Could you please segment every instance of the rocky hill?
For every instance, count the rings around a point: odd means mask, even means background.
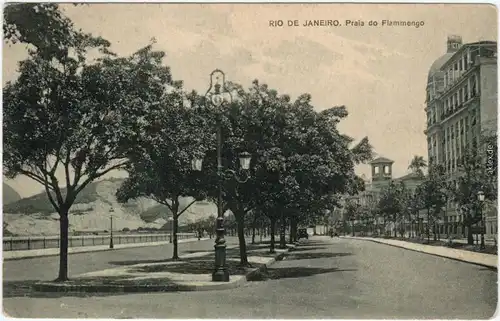
[[[118,203],[115,196],[116,191],[122,183],[124,179],[107,179],[89,184],[78,196],[69,213],[70,231],[97,231],[110,230],[110,215],[113,214],[113,230],[120,230],[124,228],[134,229],[150,227],[161,228],[172,214],[168,208],[149,199],[143,198],[132,200],[125,204]],[[45,193],[41,193],[31,197],[19,200],[3,206],[4,214],[4,233],[19,235],[55,235],[59,233],[58,215],[54,210]],[[215,214],[217,213],[214,204],[203,202],[196,202],[180,217],[180,225]],[[191,200],[187,198],[182,200],[182,205],[189,204]]]
[[[3,183],[3,204],[9,204],[17,201],[21,199],[21,197],[12,187],[5,183]]]

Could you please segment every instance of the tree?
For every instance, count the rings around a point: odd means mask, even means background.
[[[424,181],[416,188],[416,195],[419,200],[419,204],[425,209],[427,210],[427,230],[428,242],[430,237],[430,226],[432,225],[444,206],[446,206],[446,194],[445,190],[446,184],[442,167],[434,165],[429,168],[429,173]]]
[[[58,4],[52,3],[22,3],[18,4],[9,4],[4,7],[4,18],[3,29],[6,41],[10,43],[23,43],[29,45],[29,50],[31,54],[36,54],[44,60],[48,61],[55,59],[59,61],[66,60],[70,50],[81,46],[83,41],[100,41],[104,43],[107,42],[101,38],[92,36],[74,28],[72,21],[61,12]],[[107,47],[103,47],[101,50],[107,52]]]
[[[355,221],[358,217],[360,206],[357,202],[351,199],[347,199],[344,206],[345,216],[346,221],[351,221],[352,235],[353,236],[355,236],[355,227],[354,223]]]
[[[150,45],[125,58],[116,58],[107,52],[108,41],[71,31],[74,35],[66,42],[57,42],[58,49],[50,50],[51,42],[42,50],[30,50],[29,58],[19,63],[20,75],[16,81],[7,83],[4,89],[3,121],[4,141],[4,174],[9,178],[24,175],[43,185],[52,205],[60,217],[60,261],[58,281],[67,281],[68,213],[77,196],[88,184],[113,170],[123,168],[127,162],[128,153],[138,141],[148,123],[148,113],[155,108],[154,103],[162,97],[165,84],[171,81],[170,69],[161,65],[164,53],[153,51]],[[84,53],[93,48],[101,49],[104,54],[95,63],[88,63]],[[61,185],[57,173],[62,173],[64,178]],[[26,35],[19,39],[28,41],[32,39]],[[39,39],[40,35],[34,35],[34,39]],[[53,55],[47,53],[58,51]]]
[[[387,187],[382,190],[382,193],[377,206],[379,212],[383,215],[384,219],[384,229],[385,227],[385,220],[387,219],[394,224],[395,227],[398,221],[406,211],[405,204],[406,193],[406,189],[404,183],[402,182],[397,183],[392,180]],[[394,229],[395,238],[397,235],[397,229]]]
[[[173,223],[173,252],[172,259],[178,259],[178,242],[177,238],[179,217],[197,200],[203,200],[206,196],[200,188],[201,180],[191,168],[191,163],[195,155],[203,152],[203,143],[211,140],[210,131],[205,130],[207,125],[203,118],[199,117],[195,106],[189,106],[185,100],[185,96],[180,87],[172,89],[162,100],[162,108],[158,110],[153,125],[129,156],[130,161],[126,168],[129,176],[117,192],[118,201],[125,202],[132,198],[148,197],[168,207],[172,213]],[[181,200],[189,196],[194,197],[184,208],[180,208]],[[194,99],[196,105],[196,96],[190,96]]]
[[[427,167],[427,163],[422,156],[415,155],[410,164],[408,167],[414,173],[418,175],[420,177],[424,177],[423,168]]]
[[[226,206],[234,213],[238,225],[240,248],[240,264],[247,264],[244,235],[245,215],[255,209],[265,213],[271,224],[271,252],[274,248],[274,228],[277,222],[281,223],[281,244],[285,245],[284,231],[287,223],[296,227],[297,222],[321,218],[325,212],[325,200],[330,196],[356,190],[362,185],[354,173],[354,165],[358,162],[371,157],[371,147],[365,137],[353,150],[348,149],[352,139],[338,132],[337,123],[348,114],[344,106],[334,107],[320,113],[316,112],[311,104],[311,96],[307,94],[300,95],[293,103],[288,95],[279,95],[276,90],[270,89],[267,85],[254,81],[250,89],[244,91],[240,85],[233,85],[238,94],[238,98],[223,110],[222,120],[224,141],[222,153],[225,167],[238,172],[237,154],[244,150],[252,154],[252,160],[249,180],[243,185],[234,180],[225,181],[223,198]],[[207,176],[216,177],[215,155],[209,154],[205,159],[211,165],[206,172]],[[215,198],[214,189],[209,192]]]
[[[252,229],[251,230],[251,238],[252,236],[251,243],[253,244],[257,243],[255,242],[256,230],[259,229],[259,233],[262,239],[262,231],[260,231],[260,229],[264,221],[264,219],[265,215],[261,211],[256,208],[252,210],[245,216],[245,226],[247,226]]]
[[[486,201],[493,202],[497,201],[497,173],[495,166],[491,166],[491,158],[496,158],[496,133],[486,136],[481,136],[482,146],[466,146],[461,158],[458,163],[458,176],[456,180],[452,181],[448,181],[447,188],[451,198],[455,203],[463,216],[462,224],[468,230],[467,237],[469,245],[473,245],[474,241],[471,227],[481,220],[481,215],[480,204],[478,200],[478,192],[483,191]],[[493,151],[488,154],[488,150]]]

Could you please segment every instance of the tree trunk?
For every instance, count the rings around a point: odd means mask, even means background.
[[[417,210],[416,213],[416,220],[415,233],[417,237],[420,237],[420,225],[419,214],[419,210]]]
[[[255,244],[256,229],[255,226],[252,226],[252,239],[251,243],[254,244]]]
[[[412,223],[411,214],[410,214],[408,222],[409,222],[408,225],[409,228],[408,233],[408,238],[411,238],[412,234]]]
[[[173,253],[172,258],[173,260],[177,260],[179,259],[178,252],[178,216],[176,213],[173,217],[173,226],[172,230],[173,244]]]
[[[474,245],[474,239],[472,231],[472,224],[468,225],[463,224],[464,228],[467,228],[467,244],[470,245]]]
[[[178,240],[177,236],[178,232],[178,215],[179,203],[177,198],[175,198],[172,202],[172,213],[173,217],[172,226],[172,235],[173,249],[172,260],[177,260],[179,259],[178,252]]]
[[[249,264],[247,256],[246,247],[245,233],[244,224],[244,214],[239,211],[235,211],[235,215],[237,220],[238,238],[239,242],[240,258],[240,265],[244,266],[248,266]]]
[[[293,219],[291,219],[289,223],[290,227],[289,225],[289,243],[292,244],[294,242],[293,237],[293,230],[292,225],[293,227]]]
[[[298,224],[296,220],[293,220],[292,223],[293,225],[291,226],[293,238],[293,242],[297,242],[298,240],[297,238],[298,234],[297,232],[298,228]]]
[[[270,245],[270,253],[275,253],[275,231],[276,219],[273,218],[272,220],[271,218],[270,238],[271,236]]]
[[[61,209],[60,214],[59,212],[60,218],[60,241],[59,274],[55,282],[63,282],[69,280],[68,277],[68,231],[69,227],[68,210]]]
[[[280,247],[281,249],[285,249],[286,247],[286,221],[284,217],[284,213],[283,210],[281,214],[280,234]]]
[[[429,244],[430,240],[430,209],[428,209],[427,216],[428,216],[427,219],[428,220],[427,225],[427,239]]]

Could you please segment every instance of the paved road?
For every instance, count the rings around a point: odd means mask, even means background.
[[[17,317],[114,318],[322,318],[378,319],[387,318],[479,319],[491,317],[495,311],[497,299],[497,273],[482,267],[366,241],[358,240],[321,238],[314,238],[281,261],[271,267],[269,271],[270,279],[246,283],[244,287],[230,290],[199,292],[111,295],[85,297],[63,296],[51,298],[28,298],[12,297],[4,300],[4,309],[7,314]]]
[[[117,263],[134,260],[160,260],[172,257],[172,250],[173,246],[169,244],[135,248],[117,249],[111,251],[91,252],[70,254],[68,262],[69,277],[83,273],[115,267]],[[57,277],[59,262],[58,256],[51,256],[17,260],[3,261],[3,281],[41,280],[52,280]],[[204,251],[213,249],[214,241],[209,239],[204,241],[197,241],[185,243],[179,243],[179,255],[186,253],[198,251]],[[228,245],[238,245],[236,237],[227,237],[226,241]]]

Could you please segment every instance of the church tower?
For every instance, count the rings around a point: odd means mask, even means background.
[[[372,185],[378,185],[387,183],[388,181],[392,179],[392,167],[393,161],[384,157],[379,157],[370,162],[372,173]]]

